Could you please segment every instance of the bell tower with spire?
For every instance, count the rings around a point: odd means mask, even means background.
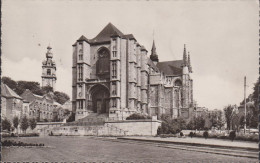
[[[56,66],[55,61],[52,60],[53,56],[53,52],[52,54],[51,49],[52,49],[49,45],[47,48],[46,58],[42,63],[42,87],[49,86],[53,88],[53,91],[55,91],[56,79],[57,81],[56,74]]]
[[[158,56],[156,50],[155,42],[153,39],[153,45],[152,46],[150,58],[153,62],[155,65],[159,62]]]

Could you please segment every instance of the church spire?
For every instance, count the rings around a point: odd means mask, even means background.
[[[184,47],[183,58],[183,66],[188,66],[187,56],[186,51],[186,45],[184,43]]]
[[[190,72],[192,72],[192,70],[190,58],[190,52],[188,52],[188,67]]]
[[[150,58],[154,63],[158,63],[159,61],[158,56],[156,50],[155,42],[153,39],[153,45],[152,46]]]

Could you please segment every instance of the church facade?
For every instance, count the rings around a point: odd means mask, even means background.
[[[190,62],[190,57],[184,45],[183,59],[179,60],[159,62],[154,41],[150,56],[148,56],[148,52],[146,48],[139,43],[132,34],[124,34],[113,25],[109,23],[94,39],[89,39],[84,36],[80,37],[73,46],[72,83],[72,106],[76,120],[83,118],[93,113],[107,115],[108,118],[122,120],[134,113],[140,113],[152,116],[156,115],[169,114],[173,119],[181,116],[185,118],[189,118],[191,108],[193,108],[193,81],[191,77],[192,69]]]

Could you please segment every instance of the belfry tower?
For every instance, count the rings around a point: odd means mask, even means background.
[[[42,63],[42,87],[49,86],[53,88],[53,91],[55,91],[56,79],[57,81],[56,74],[56,66],[55,61],[52,60],[53,56],[52,52],[51,51],[52,48],[49,45],[47,48],[46,58]]]

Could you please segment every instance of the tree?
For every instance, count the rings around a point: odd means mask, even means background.
[[[217,118],[218,120],[217,114],[218,113],[214,112],[209,115],[211,124],[211,127],[217,127]]]
[[[26,116],[24,116],[21,120],[20,125],[20,127],[25,133],[28,127],[29,127],[28,120]]]
[[[37,122],[35,118],[31,118],[29,121],[29,124],[32,131],[34,128],[36,128],[37,124]]]
[[[218,116],[217,123],[217,127],[220,131],[223,126],[224,126],[225,122],[224,118],[223,117],[223,112],[220,112]]]
[[[226,118],[227,125],[227,129],[230,130],[231,120],[232,120],[233,112],[234,108],[230,105],[228,105],[228,106],[224,108],[225,120]]]
[[[6,118],[3,120],[2,121],[2,128],[3,130],[7,130],[10,131],[11,129],[11,125],[10,121]]]
[[[31,90],[32,92],[33,93],[39,95],[43,95],[44,93],[41,88],[39,83],[38,82],[30,81],[18,81],[17,84],[17,91],[16,91],[18,95],[20,95],[27,89]]]
[[[259,82],[259,77],[258,79],[254,86],[253,91],[253,96],[252,97],[254,101],[255,108],[258,108],[258,103],[259,89],[259,85],[260,87]]]
[[[195,123],[194,119],[193,119],[189,121],[187,125],[187,129],[192,130],[196,129],[195,128],[195,124],[194,121]]]
[[[63,92],[55,91],[54,94],[54,100],[61,104],[63,104],[71,98],[67,95],[67,94]]]
[[[2,77],[2,83],[4,83],[5,84],[13,90],[16,91],[17,87],[17,85],[16,81],[13,80],[9,77]]]
[[[18,129],[19,121],[18,117],[16,115],[13,119],[13,126],[17,131],[18,134],[18,130],[16,129]]]
[[[49,86],[45,86],[41,88],[43,89],[42,90],[44,94],[46,94],[50,92],[53,92],[53,87]]]
[[[231,121],[232,130],[234,130],[239,131],[240,127],[240,119],[238,115],[238,114],[233,113]]]
[[[64,116],[69,116],[71,114],[69,110],[67,109],[65,109],[64,112]]]
[[[202,130],[204,129],[205,123],[205,119],[201,116],[199,116],[193,120],[195,120],[195,129]]]

